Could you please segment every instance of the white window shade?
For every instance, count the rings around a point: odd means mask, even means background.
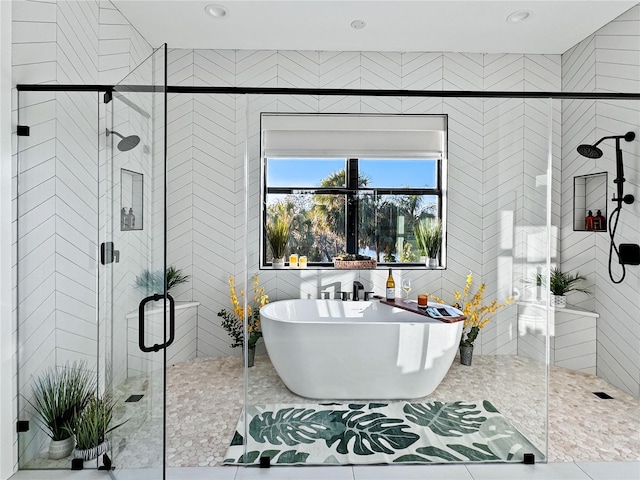
[[[443,158],[446,146],[446,123],[447,119],[445,115],[345,115],[323,114],[277,114],[263,113],[261,120],[263,157],[270,158],[286,157],[290,158],[305,157],[314,158],[333,157],[380,158],[390,157],[397,158]]]

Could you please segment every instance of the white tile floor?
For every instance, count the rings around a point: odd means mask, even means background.
[[[483,465],[370,466],[340,467],[278,467],[269,469],[234,467],[187,467],[167,469],[167,480],[356,480],[640,480],[640,461],[629,462],[570,462],[529,465],[515,464]],[[93,470],[73,471],[32,470],[18,472],[10,480],[105,480],[105,472]],[[114,478],[118,480],[162,480],[161,470],[129,470],[115,472]]]

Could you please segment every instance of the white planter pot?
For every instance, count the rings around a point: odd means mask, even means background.
[[[561,308],[565,308],[566,306],[566,297],[563,295],[555,295],[551,294],[550,297],[550,304],[552,307]]]
[[[430,268],[437,268],[438,266],[438,259],[436,258],[428,258],[426,264],[427,267]]]
[[[49,447],[48,457],[51,459],[61,459],[69,456],[74,448],[75,442],[73,437],[69,437],[69,438],[62,440],[55,441],[51,440]]]
[[[272,264],[274,269],[284,269],[285,267],[285,261],[284,257],[282,258],[277,259],[275,258],[273,259]]]
[[[73,449],[73,454],[74,458],[79,458],[85,461],[94,459],[102,455],[108,451],[110,446],[108,441],[105,441],[98,445],[98,446],[87,449]]]

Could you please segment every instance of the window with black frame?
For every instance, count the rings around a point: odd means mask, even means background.
[[[334,256],[344,253],[354,253],[374,258],[381,264],[425,265],[416,238],[416,224],[431,220],[443,222],[445,143],[442,131],[439,151],[433,148],[415,148],[415,142],[408,141],[414,148],[409,151],[404,143],[394,156],[393,143],[383,142],[385,149],[376,149],[372,142],[360,140],[351,145],[343,138],[329,144],[335,151],[322,146],[332,135],[349,137],[349,129],[335,130],[335,120],[343,117],[332,115],[331,131],[324,130],[321,138],[314,138],[311,128],[315,125],[322,131],[323,116],[315,115],[308,129],[304,131],[305,142],[296,138],[297,130],[280,129],[275,136],[277,149],[269,144],[269,134],[263,134],[262,156],[263,190],[261,266],[271,266],[272,255],[266,236],[267,227],[279,219],[285,219],[289,229],[285,260],[292,254],[306,257],[308,267],[332,266]],[[290,133],[293,145],[305,145],[287,151],[285,138]],[[441,121],[436,125],[447,125],[445,116],[435,116]],[[360,155],[330,155],[349,151]],[[354,136],[361,135],[363,130],[353,131]],[[373,135],[381,133],[374,128],[370,128]],[[375,119],[390,120],[387,116],[379,116]],[[444,252],[439,265],[444,266]],[[263,119],[263,125],[274,127]],[[290,155],[297,152],[305,155]]]

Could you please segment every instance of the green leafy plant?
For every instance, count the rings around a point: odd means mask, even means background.
[[[439,219],[430,218],[426,218],[415,224],[415,229],[416,241],[420,250],[422,255],[425,255],[431,258],[436,258],[441,247],[443,235],[441,223]]]
[[[116,403],[112,396],[97,397],[92,396],[84,409],[78,417],[73,433],[76,439],[76,448],[79,450],[87,450],[96,447],[105,441],[106,435],[126,422],[110,427]]]
[[[549,289],[552,294],[560,296],[570,292],[575,291],[587,294],[592,293],[588,290],[578,286],[579,282],[585,281],[587,277],[581,276],[577,271],[575,275],[563,272],[559,269],[554,267],[551,271]],[[546,276],[537,273],[536,278],[536,285],[546,285]]]
[[[148,293],[160,293],[164,291],[165,279],[166,279],[167,292],[178,285],[189,281],[190,276],[183,274],[181,269],[177,269],[173,266],[169,266],[166,270],[164,278],[160,270],[153,272],[147,269],[143,271],[141,275],[136,277],[136,285]]]
[[[40,377],[36,378],[32,387],[33,401],[26,400],[37,412],[36,421],[52,440],[57,441],[70,438],[77,418],[90,400],[94,386],[93,377],[83,362],[75,362],[60,368],[51,367]]]
[[[267,225],[266,232],[267,240],[271,249],[274,259],[279,259],[284,257],[286,248],[289,238],[289,224],[283,217],[277,217],[271,224]]]

